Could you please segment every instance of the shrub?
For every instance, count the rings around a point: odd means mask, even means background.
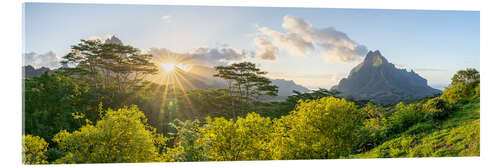
[[[273,159],[327,159],[344,157],[348,155],[352,152],[355,145],[355,140],[357,132],[362,125],[364,116],[357,108],[353,102],[347,102],[346,100],[333,97],[326,97],[316,100],[312,100],[300,101],[296,108],[290,115],[284,116],[274,121],[275,125],[271,146],[271,152],[273,152]]]
[[[54,136],[53,140],[57,145],[59,149],[68,152],[65,156],[57,160],[56,163],[100,163],[133,162],[149,162],[158,160],[158,156],[154,141],[155,131],[146,124],[147,121],[144,115],[135,105],[130,108],[126,107],[116,110],[108,109],[102,119],[97,121],[95,125],[88,124],[71,133],[64,130],[58,133]]]
[[[356,153],[359,153],[367,151],[373,148],[383,142],[383,141],[386,136],[385,129],[386,131],[386,119],[384,118],[371,118],[364,121],[363,126],[360,130],[356,138],[356,144],[355,149]]]
[[[56,148],[48,148],[48,149],[44,154],[46,157],[47,155],[47,160],[50,164],[50,162],[54,162],[58,159],[64,157],[67,153]]]
[[[232,119],[228,120],[224,118],[217,118],[213,119],[207,116],[207,124],[202,130],[201,142],[205,145],[207,157],[211,159],[219,161],[236,160],[265,160],[271,158],[268,149],[268,144],[270,141],[270,135],[272,131],[272,121],[268,118],[262,117],[258,114],[254,113],[250,113],[244,118],[239,117],[235,123]]]
[[[167,161],[203,161],[208,159],[204,155],[204,146],[199,143],[198,140],[201,135],[201,129],[202,125],[200,121],[196,120],[192,121],[187,120],[185,121],[176,120],[172,123],[169,124],[176,130],[174,142],[174,148],[168,148],[166,152],[171,160]]]
[[[48,158],[44,155],[44,152],[46,152],[48,147],[48,143],[42,138],[38,136],[34,136],[27,134],[29,135],[23,135],[22,140],[23,138],[23,145],[22,149],[23,153],[23,162],[26,164],[45,164],[47,163],[46,159]]]
[[[356,144],[355,149],[357,153],[365,152],[372,148],[381,143],[386,136],[385,132],[386,128],[386,120],[384,116],[384,108],[378,105],[376,105],[369,103],[360,109],[361,113],[365,115],[368,119],[363,122],[363,126],[360,130],[356,138]]]
[[[389,135],[390,135],[402,132],[409,128],[411,126],[417,123],[424,121],[426,117],[426,113],[422,112],[422,108],[421,104],[410,104],[406,105],[402,103],[400,103],[396,105],[396,111],[392,115],[388,117],[387,122],[387,131]]]
[[[87,104],[90,102],[87,84],[63,75],[45,73],[42,75],[37,77],[25,79],[24,83],[24,95],[25,133],[30,134],[44,138],[46,140],[50,140],[55,134],[64,129],[72,131],[77,129],[85,123],[84,119],[74,119],[73,115],[76,113],[84,114],[86,118],[91,118],[91,113]]]
[[[468,69],[464,70],[461,70],[456,73],[453,77],[452,79],[452,83],[444,90],[442,96],[441,94],[441,98],[451,103],[456,103],[458,100],[463,99],[468,99],[476,97],[479,97],[480,91],[480,78],[479,73],[477,70],[473,69]]]
[[[452,105],[447,102],[444,100],[438,97],[435,97],[437,98],[429,99],[423,106],[423,112],[425,112],[431,117],[438,120],[441,120],[448,116],[453,109]]]

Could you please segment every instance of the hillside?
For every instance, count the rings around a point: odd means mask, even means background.
[[[466,104],[458,104],[458,108],[448,119],[438,122],[428,121],[414,125],[404,132],[394,136],[393,138],[364,153],[352,156],[351,158],[366,158],[411,157],[446,157],[469,156],[480,156],[480,105],[479,98],[477,98]]]
[[[391,103],[430,96],[441,93],[440,91],[427,85],[427,81],[412,70],[408,72],[407,70],[397,68],[385,58],[381,54],[378,50],[376,51],[370,51],[366,56],[363,62],[353,68],[347,78],[341,80],[338,85],[331,87],[341,92],[343,97],[351,97],[357,100],[368,100],[377,103]]]

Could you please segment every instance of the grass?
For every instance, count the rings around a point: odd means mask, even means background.
[[[354,155],[350,158],[385,158],[408,157],[445,157],[468,156],[480,156],[480,104],[479,99],[475,99],[466,104],[459,106],[459,109],[451,114],[449,118],[439,122],[429,121],[416,124],[411,127],[394,138],[390,139],[369,151],[360,154]]]

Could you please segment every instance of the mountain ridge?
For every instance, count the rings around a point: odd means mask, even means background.
[[[338,85],[332,87],[331,89],[335,89],[341,92],[341,95],[345,97],[351,97],[356,100],[368,100],[377,103],[395,103],[401,101],[435,95],[442,92],[427,85],[427,80],[416,73],[412,70],[408,71],[405,69],[398,69],[384,57],[382,55],[379,50],[375,51],[369,51],[363,62],[354,67],[350,72],[347,78],[343,78]]]

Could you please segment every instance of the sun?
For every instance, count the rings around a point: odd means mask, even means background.
[[[190,71],[191,67],[189,66],[178,63],[177,64],[175,63],[159,63],[159,64],[163,69],[164,71],[168,73],[174,71],[175,69],[179,69],[186,72]]]
[[[163,64],[159,64],[166,72],[170,72],[174,70],[176,66],[175,64],[169,63],[161,63]]]

